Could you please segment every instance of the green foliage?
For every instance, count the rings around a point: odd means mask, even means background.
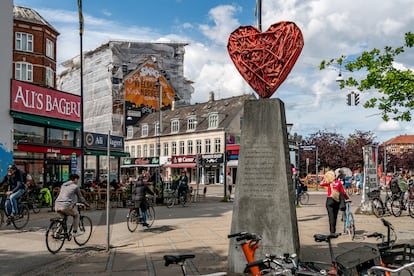
[[[412,69],[401,70],[394,67],[394,59],[399,55],[405,52],[406,49],[414,47],[414,34],[410,32],[405,34],[405,45],[395,48],[388,46],[384,47],[384,50],[375,49],[363,52],[355,61],[344,64],[346,56],[342,56],[336,59],[332,59],[328,61],[323,60],[319,67],[321,71],[333,64],[337,64],[350,72],[366,70],[366,78],[359,80],[349,77],[339,84],[341,89],[346,87],[355,88],[361,92],[374,90],[380,93],[380,96],[370,98],[362,105],[366,108],[376,108],[381,112],[382,118],[385,121],[392,119],[399,121],[412,121],[411,113],[414,108],[414,75]]]

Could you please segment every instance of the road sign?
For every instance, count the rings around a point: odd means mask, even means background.
[[[317,145],[309,145],[305,146],[301,145],[300,147],[299,145],[299,150],[302,151],[316,151],[317,149]]]

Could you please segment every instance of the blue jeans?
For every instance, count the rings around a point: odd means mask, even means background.
[[[9,215],[11,214],[16,215],[18,214],[18,206],[17,199],[25,193],[25,189],[21,189],[16,192],[8,196],[7,201],[6,199],[5,210],[6,214]]]

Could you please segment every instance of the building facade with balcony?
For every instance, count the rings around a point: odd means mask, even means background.
[[[384,142],[383,145],[385,146],[386,152],[395,155],[400,155],[406,152],[414,151],[414,135],[400,135]]]
[[[245,101],[255,99],[254,95],[246,95],[217,100],[213,99],[215,95],[211,92],[209,102],[177,107],[167,110],[150,114],[141,119],[137,124],[128,130],[125,142],[125,150],[130,153],[130,158],[124,158],[122,166],[124,176],[136,176],[145,172],[156,173],[160,168],[163,180],[171,181],[176,175],[180,175],[182,170],[186,170],[191,183],[211,184],[216,183],[223,183],[226,170],[230,172],[235,183],[237,168],[238,153],[241,129],[243,121],[243,110]]]

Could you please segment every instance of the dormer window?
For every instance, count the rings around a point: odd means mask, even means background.
[[[171,122],[171,133],[178,133],[179,131],[179,120],[177,119],[173,119]]]
[[[132,139],[133,137],[133,126],[128,126],[127,129],[127,139]]]
[[[142,127],[142,131],[141,136],[143,137],[147,137],[148,135],[148,124],[143,124]]]
[[[160,135],[160,125],[158,121],[154,124],[154,135],[156,136]]]
[[[187,131],[195,131],[196,129],[197,121],[195,116],[194,116],[187,118]]]
[[[217,128],[218,126],[218,113],[210,113],[208,119],[209,126],[208,127],[209,129],[213,128]]]

